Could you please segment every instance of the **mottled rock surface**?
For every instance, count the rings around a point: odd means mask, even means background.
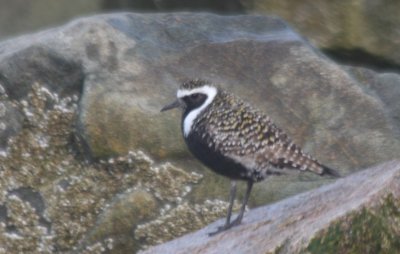
[[[281,201],[277,203],[251,210],[246,214],[242,225],[212,237],[206,234],[225,222],[221,220],[211,224],[199,231],[155,247],[141,253],[145,254],[160,253],[170,254],[197,253],[207,254],[214,253],[317,253],[400,253],[400,212],[400,161],[392,161],[363,171],[338,180],[334,183]]]
[[[174,98],[178,83],[187,78],[206,78],[241,96],[266,112],[302,146],[326,164],[346,174],[365,166],[395,158],[400,153],[399,130],[396,120],[395,81],[381,97],[356,80],[357,75],[351,75],[307,44],[280,19],[256,15],[227,17],[202,13],[137,14],[121,13],[78,19],[65,26],[0,42],[0,253],[38,252],[43,253],[75,251],[81,253],[125,253],[163,242],[198,229],[225,214],[229,181],[205,169],[189,155],[180,135],[180,112],[161,114],[159,109]],[[332,180],[304,174],[298,176],[274,177],[256,185],[249,204],[253,207],[319,186]]]

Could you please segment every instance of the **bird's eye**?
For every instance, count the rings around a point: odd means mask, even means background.
[[[195,94],[190,95],[190,97],[192,100],[196,100],[200,98],[200,95],[197,93]]]

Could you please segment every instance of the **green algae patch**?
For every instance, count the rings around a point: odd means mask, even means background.
[[[372,253],[400,253],[400,201],[390,194],[383,199],[378,207],[370,208],[363,208],[359,211],[349,215],[343,220],[336,222],[332,225],[324,232],[319,233],[320,236],[314,238],[303,253],[324,253],[328,254],[345,253],[359,254]]]

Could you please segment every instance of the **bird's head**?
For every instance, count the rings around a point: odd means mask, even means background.
[[[191,80],[183,83],[180,87],[177,92],[177,99],[172,103],[165,106],[160,110],[163,112],[175,108],[181,108],[187,113],[196,109],[199,109],[199,111],[209,105],[213,100],[217,93],[217,88],[209,83],[203,80]]]

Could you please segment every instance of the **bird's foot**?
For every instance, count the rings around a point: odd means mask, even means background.
[[[213,236],[229,229],[240,224],[241,222],[241,218],[236,218],[235,220],[228,224],[224,224],[223,226],[219,226],[217,230],[208,234],[209,236]]]

